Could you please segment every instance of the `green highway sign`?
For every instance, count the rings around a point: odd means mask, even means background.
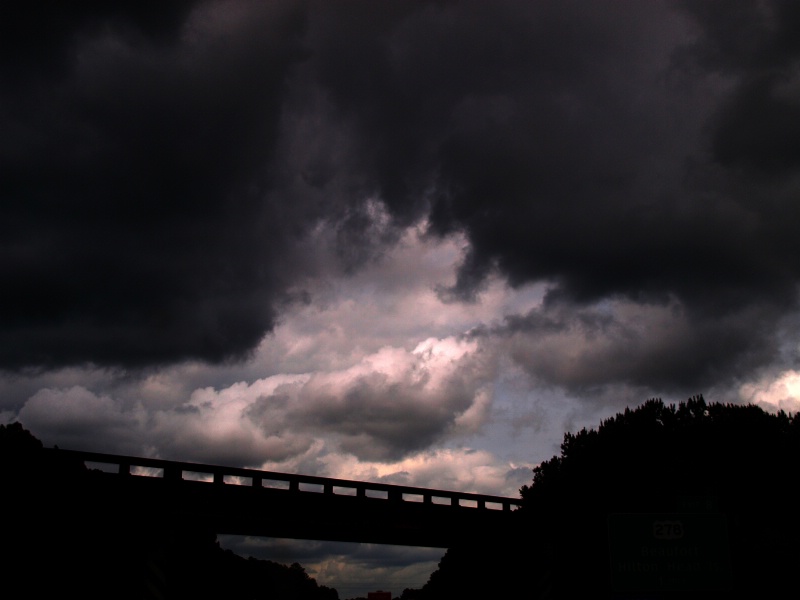
[[[724,590],[730,586],[731,576],[730,556],[726,522],[723,514],[707,513],[616,513],[609,515],[608,524],[611,578],[615,591],[701,591]]]

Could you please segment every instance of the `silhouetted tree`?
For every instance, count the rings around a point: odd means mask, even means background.
[[[797,542],[800,529],[792,514],[800,496],[794,484],[800,463],[800,418],[781,412],[771,414],[754,405],[707,404],[700,395],[676,406],[654,399],[602,422],[598,428],[565,434],[560,454],[534,468],[532,483],[520,490],[525,505],[518,511],[517,530],[510,539],[475,540],[472,544],[449,549],[419,595],[409,596],[423,600],[442,597],[611,598],[627,597],[612,587],[609,542],[609,516],[621,513],[677,515],[702,512],[725,522],[731,564],[730,579],[717,590],[642,590],[651,598],[729,597],[734,592],[755,597],[775,596],[792,585],[794,569],[800,558]]]
[[[110,505],[82,491],[94,473],[82,463],[68,460],[55,453],[46,454],[40,441],[18,423],[0,426],[0,476],[4,513],[0,533],[6,589],[16,589],[18,596],[34,598],[140,598],[155,597],[204,599],[209,598],[292,600],[338,600],[337,590],[317,584],[298,563],[288,566],[263,560],[246,559],[220,547],[213,532],[154,518],[159,512],[119,497]]]

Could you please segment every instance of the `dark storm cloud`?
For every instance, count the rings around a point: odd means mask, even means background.
[[[144,18],[133,8],[113,15],[95,14],[91,30],[81,26],[88,20],[61,7],[62,22],[46,14],[42,31],[28,21],[7,23],[7,27],[27,25],[29,38],[20,43],[25,76],[7,72],[2,99],[2,176],[3,229],[2,364],[7,367],[87,363],[135,365],[194,357],[217,361],[249,351],[272,325],[275,299],[282,291],[278,257],[288,245],[284,228],[291,216],[266,200],[270,187],[267,169],[276,142],[283,82],[292,63],[298,60],[302,17],[278,8],[256,31],[230,39],[199,19],[167,45],[127,33]],[[5,48],[4,65],[15,64],[14,48]],[[160,22],[153,15],[142,26],[147,31]],[[32,57],[38,43],[52,45]],[[174,22],[174,8],[167,8],[167,22]]]
[[[800,53],[797,31],[800,26],[800,6],[795,2],[780,1],[762,4],[740,2],[725,7],[724,14],[719,13],[722,6],[712,3],[688,3],[686,8],[694,14],[706,35],[691,48],[699,66],[737,78],[737,83],[732,93],[721,106],[712,139],[714,157],[728,168],[745,168],[751,177],[760,173],[770,179],[795,174],[800,163],[800,75],[797,64]]]
[[[353,22],[347,52],[369,58],[352,62],[346,76],[329,67],[338,55],[330,51],[318,77],[341,114],[355,123],[358,165],[372,173],[388,208],[401,216],[414,205],[407,196],[426,201],[434,233],[464,232],[470,243],[455,286],[441,295],[445,299],[473,299],[490,273],[497,270],[515,286],[542,280],[552,283],[545,305],[560,313],[564,330],[573,328],[573,341],[586,344],[593,329],[581,321],[596,303],[607,300],[680,310],[672,325],[636,332],[619,316],[602,345],[588,345],[580,364],[551,364],[546,353],[529,356],[531,367],[551,382],[574,387],[622,382],[684,388],[746,374],[778,357],[782,318],[796,308],[800,250],[794,228],[798,220],[797,185],[800,79],[797,72],[796,3],[698,3],[486,3],[430,4],[404,15],[390,30]],[[326,27],[310,28],[323,48],[330,42],[331,19]]]
[[[441,297],[471,300],[494,270],[514,284],[549,281],[548,307],[586,307],[607,298],[661,307],[677,301],[689,326],[704,324],[716,336],[734,322],[733,342],[707,354],[720,373],[766,345],[785,311],[795,308],[800,249],[792,224],[797,222],[798,110],[796,5],[791,3],[506,2],[405,2],[208,3],[171,9],[162,19],[127,6],[111,12],[24,21],[25,28],[39,22],[46,43],[18,34],[4,40],[2,118],[3,281],[2,364],[7,367],[76,363],[141,364],[195,357],[214,361],[244,354],[273,326],[283,294],[306,265],[294,242],[320,222],[337,231],[342,260],[356,266],[396,239],[391,230],[429,216],[432,234],[464,233],[470,245],[454,286]],[[368,201],[385,203],[390,224],[374,228]]]
[[[536,380],[547,385],[556,385],[584,395],[608,386],[625,385],[642,390],[657,390],[677,396],[710,390],[721,382],[734,387],[740,376],[747,376],[766,363],[779,360],[782,339],[778,336],[755,335],[764,324],[780,322],[768,307],[755,306],[732,314],[724,313],[695,323],[683,308],[674,304],[663,306],[615,305],[613,312],[600,306],[587,307],[555,305],[523,315],[506,318],[503,325],[492,330],[475,330],[477,337],[496,336],[507,353]]]
[[[0,60],[2,75],[13,80],[23,80],[54,76],[69,68],[74,57],[69,47],[81,36],[94,34],[106,27],[154,41],[168,43],[173,41],[191,8],[200,2],[193,0],[177,0],[166,3],[158,3],[157,10],[153,3],[130,0],[107,2],[100,0],[77,0],[67,3],[56,0],[5,1],[0,8]]]
[[[708,110],[708,117],[720,117],[684,90],[669,51],[658,52],[659,29],[650,3],[638,8],[628,4],[603,16],[586,11],[561,23],[553,21],[531,42],[530,59],[521,62],[532,71],[519,71],[513,82],[458,106],[464,116],[441,148],[442,179],[448,184],[433,204],[434,223],[440,230],[465,228],[473,245],[457,286],[467,295],[477,275],[495,266],[517,284],[544,279],[556,284],[549,300],[587,302],[620,295],[639,301],[663,301],[674,294],[693,311],[735,310],[754,301],[793,303],[796,269],[784,270],[793,259],[787,248],[775,248],[776,233],[787,242],[781,223],[765,223],[779,214],[781,222],[795,211],[790,205],[763,204],[764,196],[775,192],[771,187],[757,187],[755,196],[738,194],[739,180],[710,161],[692,113]],[[791,112],[785,110],[768,118],[779,120]],[[726,135],[721,125],[712,135],[716,138]],[[553,57],[539,65],[535,59],[542,56]],[[533,15],[532,20],[547,20],[546,15]]]
[[[746,309],[754,301],[784,308],[795,305],[796,251],[785,227],[794,217],[793,191],[775,182],[748,178],[728,168],[739,150],[724,141],[728,135],[754,156],[761,156],[752,139],[789,161],[791,157],[770,135],[786,142],[796,128],[797,97],[787,96],[770,106],[746,95],[748,83],[735,83],[731,91],[716,79],[717,69],[706,58],[719,36],[705,28],[702,11],[681,12],[677,5],[653,3],[430,3],[387,24],[385,18],[364,19],[360,12],[312,26],[310,36],[321,51],[316,79],[356,132],[353,164],[370,172],[390,209],[401,216],[424,199],[436,233],[464,231],[471,245],[454,288],[442,297],[470,299],[495,268],[515,284],[547,279],[554,284],[548,300],[587,303],[614,296],[661,304],[676,296],[694,318]],[[728,59],[743,67],[764,53],[777,65],[794,47],[774,41],[771,31],[749,31],[752,42],[748,54]],[[763,20],[735,11],[706,19],[721,28],[760,27]],[[736,123],[763,106],[766,110],[744,132]],[[337,26],[350,32],[344,49],[335,46]],[[346,74],[336,61],[343,56],[366,58],[348,60]],[[736,47],[729,43],[715,56]]]

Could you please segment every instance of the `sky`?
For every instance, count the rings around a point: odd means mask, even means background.
[[[794,413],[800,406],[800,235],[800,3],[789,1],[615,1],[179,0],[167,3],[38,0],[2,3],[0,22],[0,423],[19,421],[45,445],[511,496],[532,480],[532,467],[558,454],[562,437],[653,397],[676,403],[700,393],[710,402],[750,403]],[[319,583],[339,588],[340,597],[421,586],[443,554],[440,550],[226,538],[225,545],[255,556],[299,561]]]

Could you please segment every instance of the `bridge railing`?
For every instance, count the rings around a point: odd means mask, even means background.
[[[490,495],[360,481],[206,464],[62,449],[44,449],[56,457],[81,461],[89,468],[124,477],[132,476],[161,478],[167,481],[198,481],[218,485],[235,485],[282,490],[295,493],[313,493],[381,499],[402,502],[417,502],[487,510],[512,511],[522,504],[521,499]]]

